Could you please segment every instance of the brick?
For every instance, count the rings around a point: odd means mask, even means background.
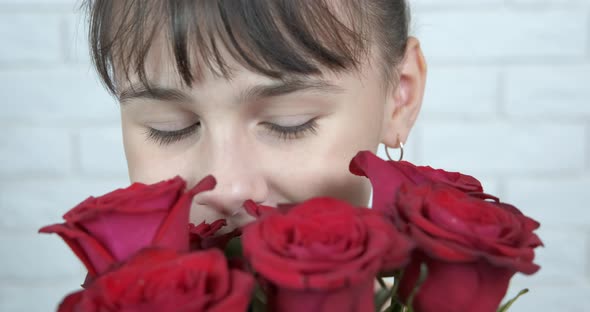
[[[119,126],[115,128],[101,128],[85,129],[80,132],[80,149],[82,172],[87,175],[100,176],[127,176],[127,167],[123,145],[121,129]]]
[[[576,178],[532,178],[510,179],[506,182],[506,191],[505,200],[513,203],[522,208],[525,212],[542,219],[542,222],[549,225],[569,226],[590,224],[590,213],[588,213],[588,204],[587,195],[590,184],[590,176]],[[558,160],[559,156],[554,159]]]
[[[0,134],[0,175],[28,175],[37,176],[66,174],[71,171],[72,153],[70,136],[66,131],[62,130],[46,128],[35,128],[14,127],[3,130]]]
[[[417,33],[423,44],[424,50],[428,60],[438,62],[466,62],[499,61],[512,62],[537,60],[546,62],[548,56],[557,58],[564,57],[582,58],[586,55],[588,35],[588,13],[582,10],[546,10],[526,11],[492,10],[483,11],[475,10],[463,10],[459,11],[425,12],[416,17]]]
[[[447,8],[453,6],[467,7],[471,7],[478,8],[484,6],[502,6],[506,0],[411,0],[409,3],[412,8],[426,9],[437,8]]]
[[[493,177],[481,175],[476,176],[476,177],[481,183],[486,193],[499,197],[503,197],[503,193],[501,191],[501,180],[498,179]],[[469,173],[464,173],[467,174]]]
[[[3,102],[7,103],[0,112],[0,119],[12,120],[17,119],[32,121],[38,124],[44,123],[53,125],[57,122],[79,122],[85,125],[89,119],[94,122],[106,121],[114,122],[119,120],[119,108],[115,101],[104,89],[98,81],[94,72],[88,67],[65,68],[46,70],[9,70],[0,72],[0,94],[4,95]]]
[[[2,13],[0,16],[0,49],[0,62],[24,62],[28,61],[51,62],[59,62],[62,57],[62,48],[60,45],[60,18],[58,15],[48,14],[24,13],[8,14]]]
[[[568,5],[570,9],[572,6],[579,6],[590,5],[590,1],[586,0],[507,0],[508,4],[523,5],[529,5],[535,7],[542,7],[552,5]]]
[[[505,88],[506,92],[506,111],[509,115],[520,116],[542,116],[551,117],[560,116],[571,117],[590,116],[590,90],[588,86],[590,82],[590,66],[577,66],[551,66],[516,68],[508,69]]]
[[[43,226],[50,224],[62,222],[62,215],[89,196],[99,196],[118,188],[126,187],[130,184],[127,178],[99,180],[74,178],[76,179],[45,179],[1,181],[0,186],[0,211],[10,218],[0,218],[0,228],[9,231],[29,231],[33,233]]]
[[[535,263],[539,264],[541,268],[538,272],[530,276],[522,275],[516,277],[514,282],[523,286],[532,285],[555,284],[582,284],[588,282],[587,275],[588,269],[586,265],[590,238],[584,230],[562,227],[548,227],[547,218],[540,219],[534,218],[541,222],[541,226],[537,233],[542,240],[545,246],[536,249],[536,256]],[[528,213],[526,214],[533,217],[543,214],[535,213]]]
[[[84,14],[70,14],[67,19],[68,57],[69,61],[84,63],[90,63],[90,51],[89,51],[87,35],[88,28]]]
[[[518,175],[536,173],[561,173],[565,170],[570,171],[582,170],[585,166],[584,148],[585,140],[584,127],[580,125],[560,124],[532,124],[497,122],[482,122],[478,123],[466,121],[461,123],[427,121],[423,125],[421,150],[426,161],[437,167],[474,174],[497,174]]]
[[[498,98],[497,94],[498,90],[498,71],[484,68],[472,67],[465,68],[449,67],[431,67],[429,70],[421,114],[425,115],[448,116],[470,116],[477,115],[484,116],[495,115]]]
[[[28,5],[32,4],[39,5],[64,5],[64,4],[73,6],[78,4],[81,2],[78,0],[0,0],[0,4],[6,4],[13,5],[17,4],[22,5]]]
[[[74,278],[83,277],[79,280],[82,281],[86,271],[81,263],[63,241],[56,235],[38,234],[34,233],[26,234],[3,233],[0,237],[0,254],[9,256],[4,258],[0,267],[0,280],[38,281],[47,280],[54,280],[64,278]]]
[[[520,283],[511,285],[507,299],[512,297],[525,287],[529,288],[530,292],[522,296],[513,304],[509,311],[527,312],[542,311],[590,311],[590,298],[588,295],[590,292],[590,284],[572,284],[536,285],[528,283],[521,285]]]
[[[28,285],[18,285],[3,283],[0,287],[0,311],[20,312],[43,311],[56,311],[58,305],[66,295],[80,289],[81,279],[61,279],[45,285],[40,285],[36,283]]]

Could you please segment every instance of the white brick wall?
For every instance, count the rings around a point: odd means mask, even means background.
[[[586,193],[590,185],[590,0],[410,0],[413,8],[413,32],[421,39],[430,68],[423,112],[407,146],[407,160],[477,175],[482,179],[487,190],[518,206],[543,224],[540,234],[547,245],[537,255],[543,270],[531,277],[517,276],[510,291],[512,295],[525,286],[532,290],[514,305],[513,311],[590,311],[590,213]],[[53,308],[65,293],[76,288],[84,276],[81,266],[58,238],[34,234],[41,225],[58,221],[63,212],[89,195],[102,193],[127,184],[127,180],[116,105],[98,83],[88,61],[83,20],[74,10],[75,0],[0,0],[0,210],[0,311],[47,311]]]
[[[86,276],[80,263],[57,236],[40,235],[35,232],[42,226],[59,221],[65,211],[90,195],[97,195],[128,184],[127,174],[120,135],[118,106],[103,89],[89,63],[81,17],[74,13],[74,0],[0,0],[0,213],[0,254],[4,256],[0,262],[0,311],[53,311],[65,294],[76,289]]]
[[[554,117],[574,118],[578,117],[582,120],[590,117],[590,80],[590,66],[583,64],[566,65],[538,65],[516,68],[511,68],[506,71],[505,86],[505,113],[516,118],[537,117],[547,118]]]
[[[539,232],[546,245],[538,253],[538,262],[542,267],[540,272],[530,277],[519,275],[513,281],[510,291],[511,296],[526,287],[532,290],[513,306],[513,311],[590,311],[590,213],[586,195],[590,185],[590,22],[590,0],[479,0],[414,0],[414,28],[423,45],[430,68],[423,113],[409,143],[418,154],[414,159],[418,162],[461,171],[483,177],[484,187],[490,185],[489,191],[516,205],[543,224]]]

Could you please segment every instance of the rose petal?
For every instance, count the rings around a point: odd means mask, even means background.
[[[441,261],[427,260],[428,274],[425,281],[421,286],[413,302],[414,309],[418,312],[434,311],[447,312],[495,312],[507,290],[510,278],[514,275],[514,270],[499,268],[481,261],[470,263],[450,263]],[[410,270],[412,273],[404,276],[401,282],[400,291],[401,296],[406,301],[417,278],[416,273],[419,263],[415,262]]]
[[[189,247],[189,234],[186,225],[189,221],[190,209],[193,197],[200,192],[211,190],[215,187],[216,181],[213,176],[209,175],[203,179],[191,189],[183,194],[181,196],[169,212],[162,222],[157,231],[152,242],[152,245],[170,248],[180,251],[188,251]]]
[[[112,254],[109,253],[96,239],[80,229],[64,224],[56,224],[44,227],[39,230],[40,233],[55,233],[59,235],[82,262],[85,266],[91,276],[95,276],[103,272],[116,261]]]
[[[117,260],[124,260],[142,248],[151,245],[154,237],[162,221],[167,214],[166,212],[152,213],[141,214],[113,214],[97,216],[96,218],[84,221],[81,225],[107,249],[110,251]]]

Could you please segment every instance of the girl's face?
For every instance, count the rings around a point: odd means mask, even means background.
[[[235,70],[230,81],[207,72],[201,81],[189,88],[181,84],[169,51],[163,48],[150,51],[148,58],[148,74],[155,91],[150,94],[137,85],[138,77],[131,76],[130,82],[121,82],[121,112],[124,143],[131,182],[154,183],[180,174],[191,186],[210,173],[218,180],[215,190],[199,194],[195,197],[191,212],[191,222],[212,221],[222,218],[229,220],[226,231],[251,221],[241,205],[248,199],[267,205],[302,201],[311,197],[330,196],[345,200],[356,205],[367,206],[371,189],[367,179],[352,175],[348,170],[349,162],[358,151],[367,150],[375,152],[385,133],[390,130],[391,109],[387,108],[397,98],[384,85],[382,70],[367,61],[356,72],[340,73],[326,73],[321,76],[296,77],[286,80],[274,80],[247,70],[235,62],[230,62]]]

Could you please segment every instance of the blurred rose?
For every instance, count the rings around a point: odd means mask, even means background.
[[[426,264],[428,273],[413,302],[414,310],[418,312],[434,311],[447,312],[495,312],[507,290],[510,279],[517,272],[532,274],[540,268],[534,262],[534,249],[542,244],[537,235],[532,232],[540,226],[537,222],[525,216],[516,208],[507,204],[488,201],[465,193],[448,185],[427,183],[419,185],[403,185],[398,194],[396,206],[400,220],[406,232],[417,243],[417,249],[401,280],[400,296],[406,301],[419,278],[421,262]]]
[[[125,260],[139,250],[149,246],[165,247],[180,251],[188,251],[189,247],[189,212],[193,196],[200,192],[212,189],[215,185],[215,180],[211,175],[205,178],[189,191],[184,192],[186,182],[179,176],[169,180],[150,185],[135,183],[124,189],[119,189],[99,197],[90,197],[75,207],[64,215],[65,223],[46,226],[39,230],[43,233],[58,233],[88,269],[90,279],[103,272],[113,263]]]
[[[65,298],[57,312],[91,312],[108,311],[131,312],[160,312],[164,311],[187,312],[208,312],[247,311],[254,284],[253,277],[241,271],[229,269],[221,251],[215,249],[187,254],[179,254],[175,251],[163,249],[144,249],[117,268],[100,276],[84,290],[72,294]]]
[[[224,250],[229,241],[233,238],[241,236],[241,228],[237,228],[228,233],[218,234],[219,230],[228,224],[225,219],[219,219],[210,224],[203,221],[199,225],[189,224],[190,242],[191,250],[202,250],[212,248],[217,248],[221,250]]]

